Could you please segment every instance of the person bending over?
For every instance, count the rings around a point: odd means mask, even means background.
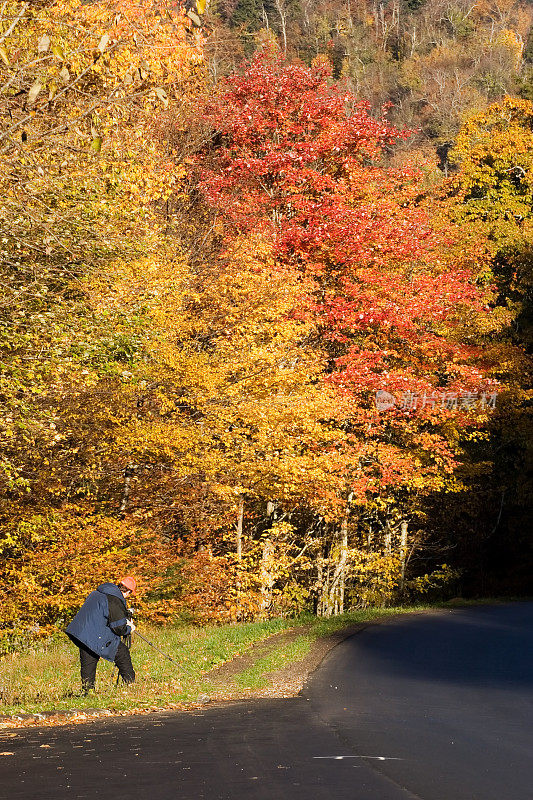
[[[100,657],[115,663],[123,682],[130,685],[136,680],[129,649],[121,639],[136,630],[134,623],[128,616],[126,600],[136,589],[136,580],[130,576],[122,578],[117,584],[104,583],[89,595],[74,618],[64,631],[79,649],[80,657],[82,689],[87,692],[95,687],[96,668]]]

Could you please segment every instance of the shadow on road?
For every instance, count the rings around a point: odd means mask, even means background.
[[[364,657],[373,677],[389,674],[393,663],[395,675],[414,680],[428,680],[472,686],[479,685],[502,689],[518,689],[533,688],[533,603],[519,603],[497,607],[479,607],[442,612],[427,616],[406,618],[399,622],[392,620],[367,631],[366,635],[352,637],[345,645],[357,650],[357,658]]]

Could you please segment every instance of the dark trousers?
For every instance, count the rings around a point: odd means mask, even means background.
[[[95,687],[96,668],[100,657],[86,647],[84,644],[78,643],[80,654],[81,675],[82,687],[87,690]],[[127,646],[121,641],[118,647],[114,662],[118,669],[120,676],[126,684],[132,684],[135,680],[135,674],[132,663],[130,652]]]

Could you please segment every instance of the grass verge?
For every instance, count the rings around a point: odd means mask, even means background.
[[[213,689],[209,671],[250,650],[251,661],[242,671],[228,677],[224,686],[216,685],[217,697],[227,689],[227,697],[236,691],[263,689],[268,686],[271,673],[281,668],[304,659],[318,638],[329,636],[344,628],[404,613],[453,606],[453,603],[389,608],[372,608],[355,611],[327,619],[304,615],[296,619],[275,619],[261,622],[199,628],[191,626],[157,628],[140,625],[140,633],[178,662],[179,666],[171,663],[138,638],[131,653],[138,678],[132,687],[116,686],[113,665],[101,659],[98,667],[96,693],[85,697],[80,690],[78,651],[66,636],[60,635],[28,652],[5,655],[0,660],[0,715],[70,710],[108,709],[112,711],[146,710],[196,702],[202,694],[209,694]],[[253,645],[289,628],[304,625],[305,631],[289,641],[253,656]],[[499,602],[493,599],[475,603]]]
[[[293,625],[293,620],[276,619],[267,621],[217,627],[211,626],[201,628],[190,626],[160,628],[144,626],[139,628],[143,635],[178,662],[179,666],[171,663],[138,638],[132,651],[132,658],[137,675],[136,683],[132,687],[116,686],[113,665],[102,659],[98,664],[96,693],[85,697],[80,692],[78,649],[66,637],[60,635],[28,652],[10,654],[1,658],[0,699],[0,714],[5,715],[60,710],[81,710],[103,708],[120,711],[132,708],[147,708],[183,702],[194,702],[206,689],[205,673],[243,652],[253,644]]]

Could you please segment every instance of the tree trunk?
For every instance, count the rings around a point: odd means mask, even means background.
[[[275,0],[275,5],[279,15],[281,24],[282,31],[283,45],[283,51],[285,57],[287,53],[287,43],[286,20],[286,9],[284,6],[283,0]]]
[[[331,591],[330,587],[331,569],[331,555],[324,557],[325,567],[321,565],[320,575],[321,577],[321,583],[319,607],[319,616],[327,617],[331,616],[332,611],[331,604]]]
[[[401,560],[400,587],[400,592],[403,593],[404,588],[405,576],[406,558],[407,552],[408,530],[408,524],[406,521],[402,521],[401,526],[400,558]]]
[[[266,615],[272,603],[272,591],[274,582],[273,569],[274,543],[270,539],[266,538],[263,544],[261,566],[261,609],[262,615]]]
[[[392,553],[392,534],[389,523],[387,521],[384,542],[385,556],[390,556]]]
[[[325,573],[325,578],[323,582],[321,605],[321,616],[326,617],[331,616],[330,595],[330,565],[328,560]]]
[[[344,612],[344,602],[347,556],[348,548],[348,518],[346,514],[342,519],[339,535],[334,542],[328,561],[325,584],[322,589],[319,615],[328,617]]]
[[[373,542],[373,532],[372,523],[369,523],[369,526],[367,536],[367,546],[369,551],[371,551]]]
[[[240,562],[242,559],[242,541],[243,527],[244,505],[244,498],[242,494],[239,498],[238,511],[237,525],[236,536],[236,548],[237,560]]]
[[[318,617],[323,616],[322,597],[323,599],[323,566],[320,560],[318,560],[317,569],[317,592],[316,613]]]
[[[343,613],[344,609],[344,599],[348,536],[348,520],[346,515],[342,520],[341,525],[337,552],[338,556],[330,589],[330,607],[334,615]]]
[[[262,15],[266,30],[269,30],[269,22],[268,15],[267,15],[264,3],[262,5]]]
[[[123,492],[121,502],[119,509],[119,514],[123,514],[126,510],[128,503],[131,487],[130,488],[131,478],[135,469],[135,464],[129,463],[124,471],[124,475]]]
[[[345,586],[346,580],[346,573],[348,550],[348,519],[346,515],[343,519],[341,527],[341,543],[340,564],[341,570],[339,586],[339,613],[344,613]]]

